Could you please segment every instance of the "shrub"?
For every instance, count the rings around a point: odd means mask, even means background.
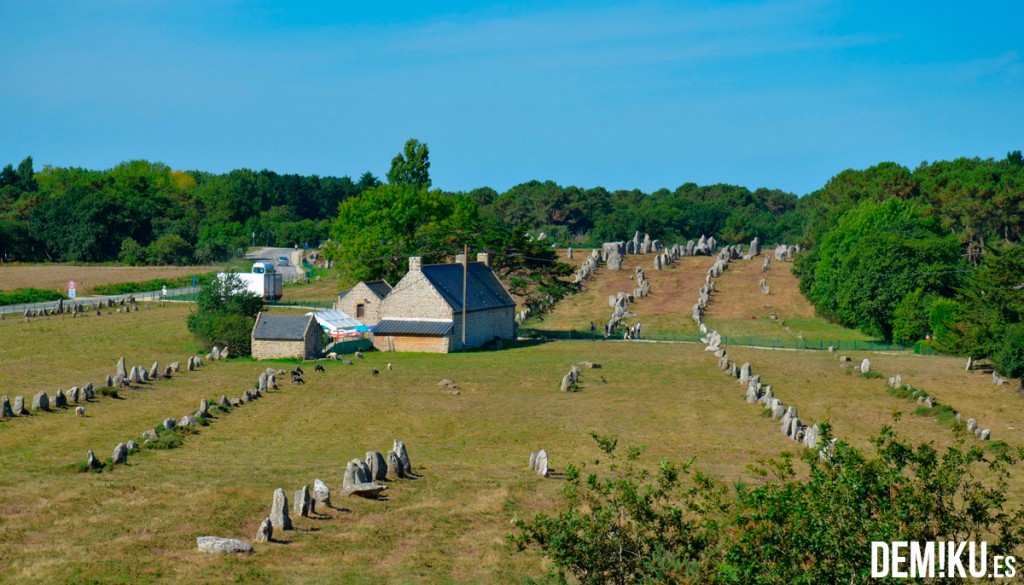
[[[59,300],[66,297],[56,291],[32,288],[20,288],[12,291],[0,291],[0,305],[21,304]]]

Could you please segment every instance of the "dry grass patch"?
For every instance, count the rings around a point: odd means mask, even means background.
[[[798,339],[801,333],[806,340],[865,341],[873,339],[858,331],[831,324],[815,315],[814,307],[799,292],[799,280],[791,273],[792,263],[774,262],[769,272],[761,273],[761,261],[754,259],[747,261],[733,261],[720,278],[716,280],[716,291],[706,312],[705,321],[708,326],[727,336],[791,340]],[[762,277],[766,279],[771,293],[766,296],[761,291],[759,282]],[[773,313],[777,319],[770,318]]]
[[[90,294],[94,286],[111,283],[143,281],[153,279],[200,274],[222,270],[223,266],[149,266],[141,267],[119,266],[89,266],[54,264],[26,265],[0,266],[0,290],[10,290],[28,287],[66,292],[67,282],[73,280],[77,282],[79,294]]]
[[[653,268],[654,255],[625,255],[621,271],[612,271],[603,266],[583,285],[583,290],[560,301],[552,311],[538,319],[530,320],[526,326],[552,330],[588,332],[591,320],[597,325],[599,333],[612,314],[607,299],[621,291],[631,293],[635,287],[635,266],[642,266],[651,285],[651,294],[628,307],[637,317],[629,322],[641,321],[648,335],[696,332],[691,316],[691,310],[706,274],[714,259],[706,256],[683,257],[665,270],[657,271]]]

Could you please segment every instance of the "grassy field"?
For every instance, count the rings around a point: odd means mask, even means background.
[[[868,341],[873,339],[858,331],[835,325],[815,316],[814,307],[799,293],[799,280],[791,273],[792,263],[774,262],[767,273],[761,273],[762,262],[756,259],[748,261],[733,261],[716,283],[717,294],[713,295],[705,316],[706,323],[724,335],[733,336],[747,336],[770,339],[791,340],[802,338],[806,340],[845,341]],[[761,292],[759,282],[762,277],[766,279],[771,293],[766,296]]]
[[[245,358],[222,362],[89,404],[85,419],[68,411],[0,421],[0,582],[263,583],[380,583],[520,582],[543,573],[545,562],[538,554],[514,554],[504,542],[512,517],[550,508],[560,502],[561,479],[538,479],[526,469],[529,451],[545,447],[555,470],[597,457],[589,432],[616,434],[622,444],[645,444],[644,463],[697,457],[697,466],[721,478],[754,480],[747,466],[762,457],[800,449],[784,437],[760,407],[744,403],[741,386],[714,367],[716,359],[699,344],[579,341],[524,344],[504,351],[446,355],[369,353],[353,365],[325,361],[327,373],[307,372],[305,386],[287,385],[260,400],[222,415],[172,451],[144,451],[110,473],[80,474],[67,469],[91,449],[105,459],[116,444],[134,438],[163,419],[193,413],[202,398],[233,397],[251,387],[266,364]],[[197,347],[183,325],[190,304],[170,304],[126,314],[0,320],[0,339],[5,339],[5,392],[9,397],[101,381],[122,354],[132,363],[181,361],[208,348]],[[883,379],[867,379],[839,368],[838,354],[729,347],[732,361],[748,361],[786,404],[795,404],[803,421],[831,421],[837,436],[861,446],[899,411],[905,415],[895,427],[912,439],[946,445],[952,441],[950,430],[932,418],[913,415],[916,403],[889,395]],[[1023,445],[1024,411],[1012,386],[995,387],[986,374],[964,371],[961,359],[850,351],[855,363],[867,356],[884,376],[896,374],[992,429],[993,438]],[[280,542],[256,545],[257,554],[240,558],[212,557],[195,551],[195,537],[208,534],[252,540],[278,486],[290,495],[319,477],[335,490],[334,507],[311,519],[295,518],[296,531],[275,534]],[[418,478],[393,482],[380,502],[340,497],[345,462],[370,450],[388,451],[393,437],[405,440]],[[649,271],[654,295],[634,306],[645,323],[685,323],[708,260],[693,258],[661,273]],[[559,307],[558,319],[585,319],[589,310],[607,312],[607,291],[589,289]],[[583,371],[582,391],[571,395],[557,391],[562,374],[579,359],[599,362],[603,368]],[[603,271],[593,288],[624,286],[632,269],[617,273]],[[461,394],[452,395],[436,385],[441,378],[455,379]],[[1009,496],[1024,501],[1024,483],[1016,480]],[[716,302],[725,309],[733,291],[725,285]]]
[[[146,266],[142,267],[122,266],[92,266],[48,264],[38,265],[8,265],[0,266],[0,290],[10,290],[29,287],[66,292],[68,281],[73,280],[77,282],[79,294],[91,294],[92,288],[98,285],[111,283],[145,281],[150,279],[199,274],[222,270],[223,266]]]
[[[589,322],[594,321],[599,331],[612,314],[607,299],[621,291],[631,293],[635,287],[635,266],[642,266],[651,285],[651,294],[628,307],[630,311],[636,313],[636,317],[627,319],[628,324],[640,321],[648,334],[695,333],[697,329],[690,316],[689,309],[696,302],[697,292],[704,280],[707,269],[714,262],[712,257],[689,257],[681,259],[663,271],[655,271],[653,267],[653,255],[626,255],[621,271],[613,271],[601,266],[585,284],[582,291],[559,303],[547,314],[529,321],[523,326],[541,329],[567,331],[571,329],[582,332],[589,331]]]

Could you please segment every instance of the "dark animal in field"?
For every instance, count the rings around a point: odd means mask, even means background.
[[[316,364],[315,367],[315,371],[320,372],[325,372],[325,367],[320,364]]]
[[[360,359],[364,359],[364,356],[362,352],[360,351],[356,351],[355,354],[354,354],[356,358]]]
[[[304,373],[304,372],[300,366],[297,366],[295,371],[296,371],[301,375],[305,374]]]
[[[380,373],[378,369],[374,368],[371,372],[374,377],[378,376],[379,374]]]
[[[295,373],[293,373],[291,379],[293,384],[304,384],[304,381],[301,376]]]

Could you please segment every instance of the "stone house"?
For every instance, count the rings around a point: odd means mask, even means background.
[[[361,281],[351,289],[341,293],[334,304],[334,308],[343,312],[365,325],[372,326],[378,323],[381,304],[393,288],[385,280],[375,280],[373,281]]]
[[[423,265],[420,257],[410,257],[409,271],[395,286],[383,301],[380,310],[380,320],[374,328],[373,341],[375,347],[382,351],[409,351],[443,353],[462,350],[463,268],[462,263]],[[516,335],[515,312],[515,301],[490,268],[488,254],[482,253],[477,255],[477,261],[466,264],[466,348],[480,347],[499,339],[514,339]]]
[[[273,315],[261,312],[258,316],[251,335],[252,357],[258,359],[290,358],[309,359],[319,358],[323,350],[323,331],[313,316],[299,315]]]

